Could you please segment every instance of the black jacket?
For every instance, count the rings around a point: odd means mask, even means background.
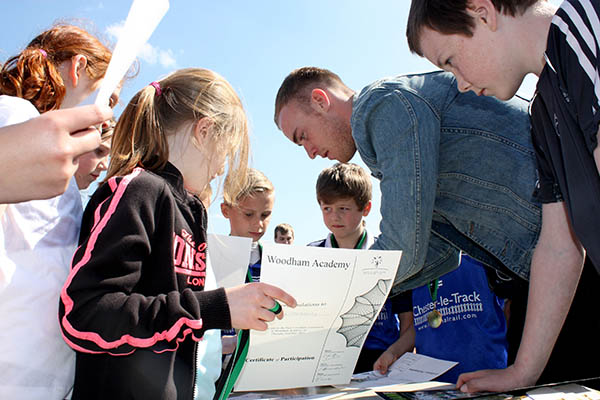
[[[184,189],[182,175],[169,163],[159,175],[137,168],[128,176],[112,178],[94,193],[84,213],[79,247],[74,255],[71,272],[61,294],[59,316],[64,338],[77,353],[74,399],[192,399],[195,374],[195,355],[196,343],[207,329],[226,329],[231,327],[229,309],[224,289],[204,291],[206,248],[206,212],[201,202]]]

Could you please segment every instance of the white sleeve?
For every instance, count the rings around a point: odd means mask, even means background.
[[[40,115],[40,114],[32,103],[27,100],[21,98],[3,95],[0,98],[0,127],[21,123]]]

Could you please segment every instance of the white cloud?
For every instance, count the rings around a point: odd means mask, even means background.
[[[175,66],[176,62],[171,49],[164,50],[146,43],[142,48],[139,54],[139,58],[153,65],[159,63],[162,67],[167,68],[171,68]]]
[[[151,65],[159,64],[164,68],[172,68],[177,64],[172,49],[162,49],[147,42],[143,46],[138,55],[138,58]],[[107,34],[114,38],[116,42],[122,33],[123,29],[124,21],[117,24],[111,25],[106,28]]]

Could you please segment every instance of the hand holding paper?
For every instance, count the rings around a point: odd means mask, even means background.
[[[290,307],[296,307],[296,300],[289,294],[283,290],[275,286],[264,283],[250,283],[231,288],[226,290],[231,315],[232,327],[239,329],[252,329],[261,331],[265,331],[268,327],[266,323],[274,320],[276,315],[278,319],[283,319],[283,311],[277,314],[269,310],[273,307],[273,300],[281,301]]]

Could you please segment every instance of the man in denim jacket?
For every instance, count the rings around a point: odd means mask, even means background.
[[[393,294],[421,286],[456,268],[460,249],[495,269],[503,276],[527,278],[541,227],[540,205],[532,200],[536,171],[526,102],[517,98],[507,102],[459,92],[452,74],[437,72],[403,76],[376,81],[357,94],[347,87],[336,74],[324,69],[306,67],[294,71],[285,79],[277,95],[274,120],[286,137],[304,148],[311,159],[318,156],[347,163],[357,151],[381,185],[381,234],[372,249],[404,250],[394,285]],[[552,258],[545,254],[544,261]]]

